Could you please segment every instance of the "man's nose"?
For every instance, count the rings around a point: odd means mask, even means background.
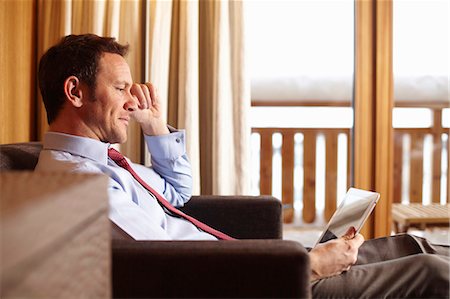
[[[138,107],[137,98],[130,93],[127,100],[124,105],[124,109],[130,112],[136,111]]]

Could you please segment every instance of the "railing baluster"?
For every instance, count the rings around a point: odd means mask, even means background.
[[[283,218],[285,223],[292,223],[294,218],[294,210],[293,206],[294,202],[294,131],[290,130],[284,130],[282,133],[283,138],[282,149],[282,193],[283,213],[284,211]]]
[[[312,131],[304,131],[304,155],[303,164],[304,177],[303,200],[303,220],[307,223],[311,223],[315,220],[316,210],[315,204],[316,178],[316,133],[318,132],[310,130]]]
[[[352,178],[352,141],[351,130],[349,129],[348,128],[345,132],[345,133],[347,137],[347,190],[353,185]]]
[[[442,135],[440,127],[442,123],[442,109],[433,109],[433,117],[432,138],[433,142],[432,151],[432,181],[431,194],[433,203],[440,203],[441,176],[441,170],[442,148]]]
[[[393,179],[394,181],[393,200],[394,203],[400,203],[402,200],[402,181],[403,147],[403,133],[399,132],[394,132],[394,169]]]
[[[272,135],[272,130],[261,130],[260,133],[261,138],[260,159],[260,195],[272,195],[272,158],[273,154]]]
[[[446,145],[442,145],[445,146],[446,146],[447,150],[447,203],[450,203],[450,135],[448,132],[447,134]]]
[[[410,162],[410,202],[415,203],[421,203],[422,201],[423,172],[423,149],[424,135],[418,132],[411,133],[411,149],[410,153],[411,157]]]
[[[326,142],[326,152],[325,185],[325,209],[324,214],[327,221],[329,220],[335,211],[337,202],[336,200],[337,186],[337,148],[338,150],[337,141],[337,135],[336,131],[330,131],[325,132]]]

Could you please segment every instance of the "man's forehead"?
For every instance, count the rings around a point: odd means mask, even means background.
[[[121,55],[113,53],[103,53],[99,61],[99,72],[105,72],[108,74],[116,76],[120,76],[119,80],[126,81],[131,80],[131,76],[130,69],[125,59]]]

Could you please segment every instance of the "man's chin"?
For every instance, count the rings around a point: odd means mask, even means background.
[[[121,144],[125,143],[127,141],[127,137],[126,136],[123,138],[119,139],[115,142],[113,143]]]
[[[122,136],[116,136],[109,138],[108,139],[106,142],[112,144],[121,144],[126,142],[127,140],[127,136],[126,134]]]

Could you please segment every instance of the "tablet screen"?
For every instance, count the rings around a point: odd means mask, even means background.
[[[356,229],[357,233],[360,231],[364,223],[372,211],[379,198],[379,194],[374,192],[367,191],[354,188],[350,188],[339,207],[330,220],[326,228],[319,239],[318,243],[322,243],[332,239],[340,237],[346,233],[348,229],[352,226]]]

